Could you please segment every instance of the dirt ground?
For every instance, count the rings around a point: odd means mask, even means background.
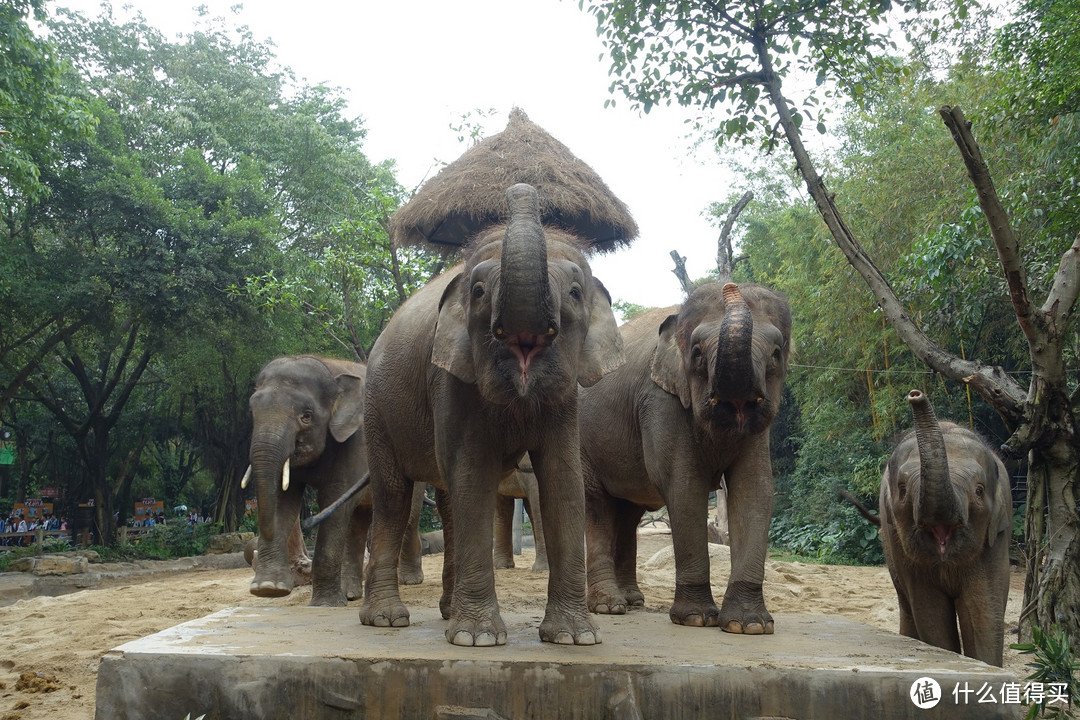
[[[286,598],[267,600],[248,594],[251,571],[245,568],[232,570],[199,570],[123,585],[82,591],[58,597],[36,597],[0,609],[0,720],[51,720],[59,716],[79,720],[94,718],[96,674],[100,658],[113,647],[228,607],[289,604],[307,605],[311,586],[299,588]],[[898,628],[896,595],[884,567],[825,566],[769,560],[764,591],[771,612],[840,615],[893,632]],[[669,534],[643,530],[639,546],[639,581],[646,598],[645,612],[666,613],[673,598],[675,572]],[[496,575],[500,607],[507,612],[542,612],[548,574],[531,571],[532,549],[525,548],[514,569],[498,571]],[[403,588],[402,598],[409,607],[438,606],[442,555],[431,555],[424,558],[425,583]],[[712,578],[715,595],[721,598],[729,567],[726,547],[712,545]],[[1015,571],[1006,616],[1007,630],[1015,629],[1022,601],[1023,576]],[[1023,657],[1007,647],[1016,638],[1010,631],[1005,638],[1005,668],[1022,677],[1025,673]]]

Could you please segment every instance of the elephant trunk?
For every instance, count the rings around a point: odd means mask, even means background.
[[[531,348],[548,343],[558,332],[558,320],[553,301],[548,273],[546,240],[540,219],[539,200],[537,192],[531,185],[517,184],[505,191],[510,216],[503,242],[499,287],[491,323],[491,331],[496,337],[509,342],[519,342]]]
[[[290,451],[293,443],[285,443],[281,437],[269,438],[255,436],[252,440],[250,452],[251,476],[255,481],[258,500],[258,515],[260,536],[267,542],[275,541],[278,497],[287,479]]]
[[[742,407],[749,401],[759,401],[764,395],[754,369],[752,349],[753,339],[753,321],[749,307],[734,283],[727,283],[722,290],[725,302],[725,311],[721,324],[712,385],[714,403],[722,401],[733,403],[741,414]]]
[[[920,462],[920,479],[917,497],[914,502],[914,518],[917,525],[931,530],[938,540],[940,553],[944,554],[952,531],[964,521],[962,508],[951,481],[943,434],[928,397],[918,390],[912,390],[908,396],[914,418],[915,433]]]

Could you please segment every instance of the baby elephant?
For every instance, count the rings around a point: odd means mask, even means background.
[[[950,422],[938,422],[927,396],[915,389],[907,395],[913,411],[915,427],[898,444],[884,470],[880,492],[881,533],[887,564],[899,599],[900,633],[957,653],[962,653],[995,666],[1002,666],[1005,610],[1009,586],[1008,550],[1012,521],[1008,474],[1000,460],[976,433]]]

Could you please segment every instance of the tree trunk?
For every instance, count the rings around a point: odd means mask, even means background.
[[[1063,336],[1074,324],[1073,312],[1080,289],[1080,236],[1064,254],[1045,303],[1038,310],[1031,305],[1019,247],[969,125],[959,108],[944,106],[939,110],[961,153],[991,231],[1019,326],[1028,343],[1032,365],[1032,379],[1027,392],[1001,369],[956,357],[934,344],[905,312],[893,289],[851,233],[805,149],[764,41],[754,47],[762,72],[761,77],[806,185],[840,250],[868,284],[889,323],[912,352],[933,369],[948,377],[974,388],[1014,432],[1001,450],[1015,457],[1029,456],[1029,500],[1026,526],[1029,557],[1020,635],[1029,640],[1034,624],[1046,630],[1057,623],[1065,630],[1074,647],[1080,646],[1080,530],[1077,483],[1080,470],[1075,419],[1063,369]]]

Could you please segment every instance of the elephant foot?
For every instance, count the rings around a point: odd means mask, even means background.
[[[404,566],[399,566],[398,573],[399,584],[406,585],[418,585],[423,583],[424,577],[424,573],[422,567],[405,568]]]
[[[264,580],[259,580],[257,577],[249,586],[250,593],[259,597],[271,597],[269,598],[288,596],[291,592],[292,586],[280,581]]]
[[[761,585],[740,581],[729,583],[720,613],[719,622],[721,629],[731,633],[757,635],[774,633],[774,620],[765,605]]]
[[[309,607],[341,607],[347,604],[346,598],[344,594],[339,591],[337,592],[330,592],[319,594],[313,594],[312,598],[309,603]]]
[[[681,603],[677,600],[669,610],[669,616],[672,622],[676,624],[693,627],[716,627],[720,623],[719,618],[720,612],[715,603],[697,603],[685,601]]]
[[[371,601],[370,594],[358,614],[363,625],[379,627],[405,627],[410,625],[409,611],[399,599],[377,602]]]
[[[495,569],[511,569],[516,567],[513,558],[495,556],[493,559],[493,565]]]
[[[445,633],[447,640],[454,645],[463,646],[489,647],[490,646],[505,645],[507,641],[506,627],[497,609],[485,609],[474,617],[468,617],[452,619]]]
[[[592,613],[621,615],[626,613],[631,604],[623,592],[612,583],[602,583],[589,588],[587,603],[588,608]]]
[[[572,612],[561,610],[556,610],[549,607],[540,625],[539,632],[541,641],[565,645],[595,645],[602,643],[599,630],[592,622],[587,612]]]
[[[549,572],[549,567],[548,562],[546,558],[538,558],[534,562],[531,568],[532,571],[537,572]]]
[[[348,601],[360,600],[363,596],[363,584],[361,580],[357,578],[343,578],[342,585],[342,592]]]

